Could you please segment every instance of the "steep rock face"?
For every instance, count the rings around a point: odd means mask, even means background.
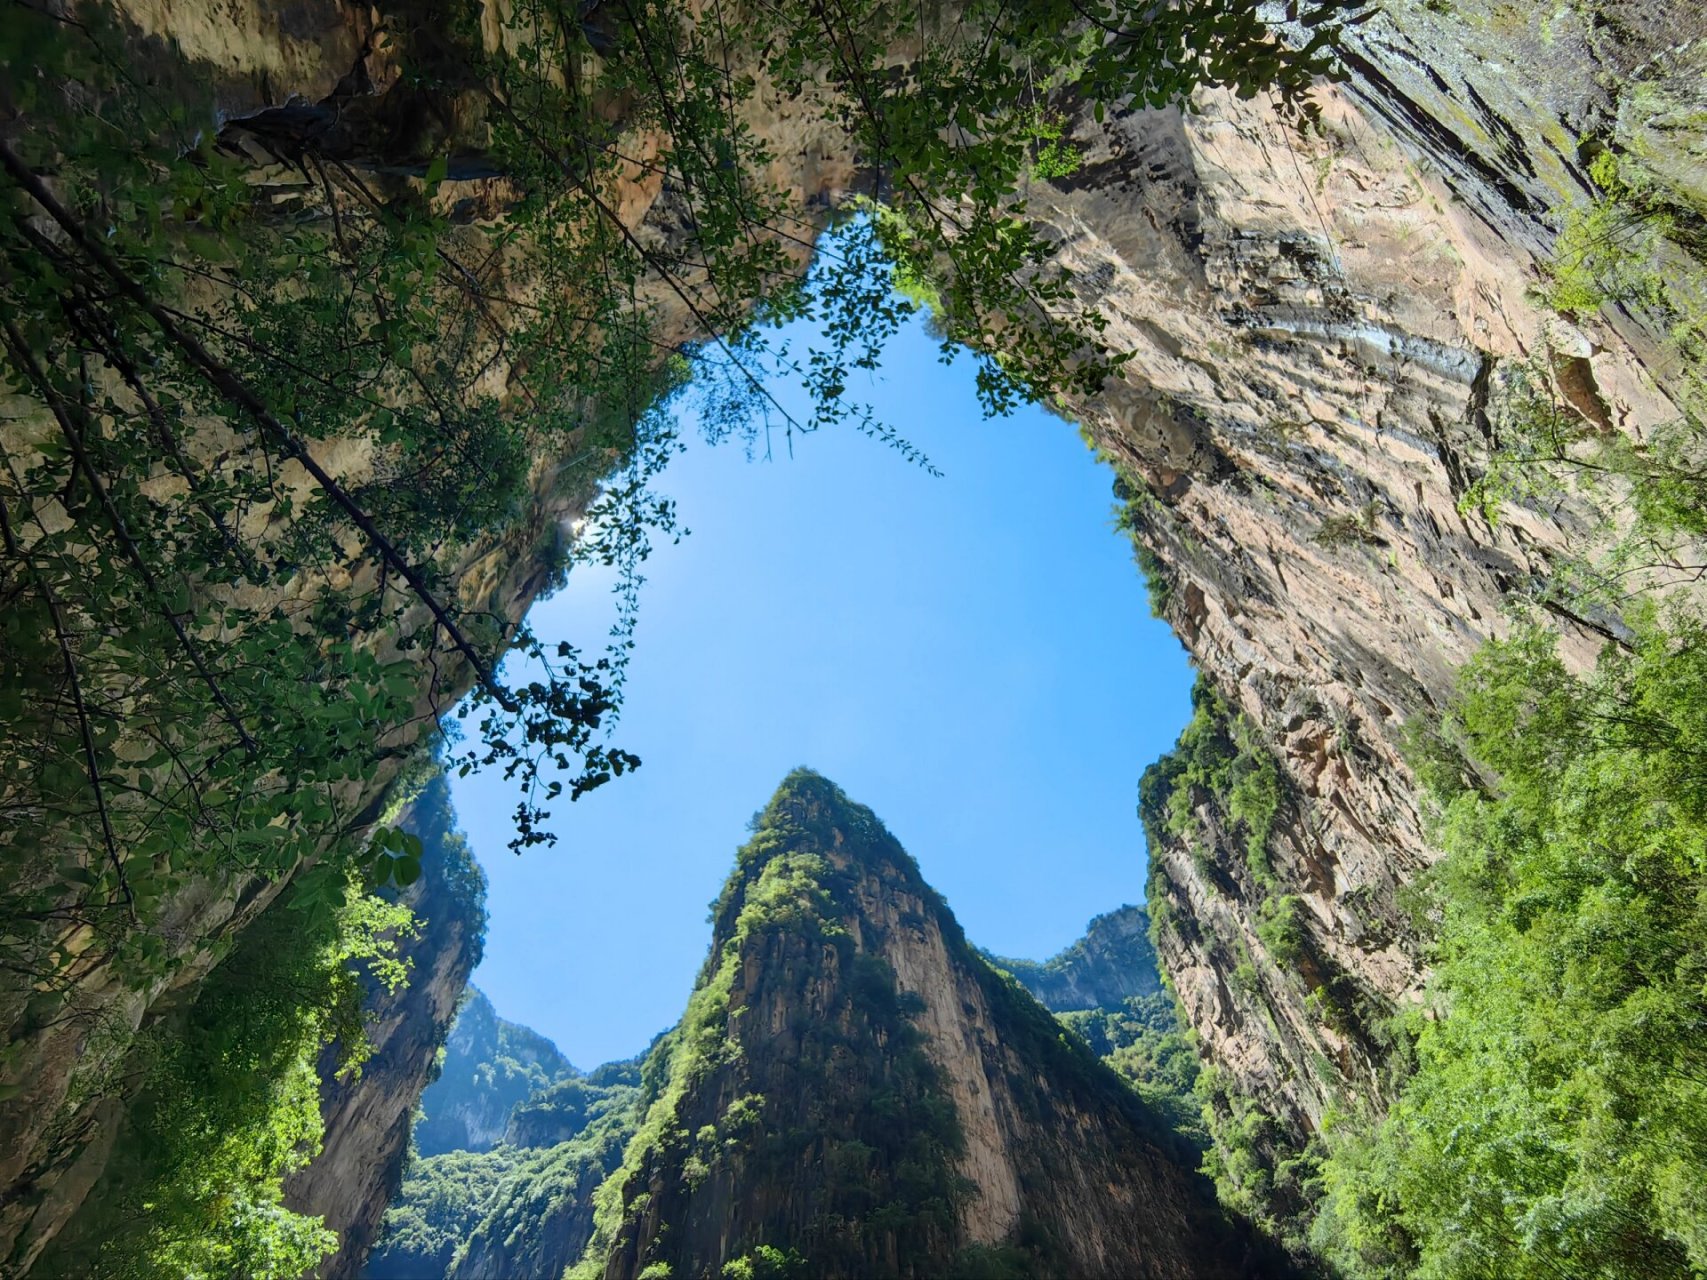
[[[1379,1094],[1378,1053],[1308,1000],[1330,974],[1351,1003],[1379,1011],[1415,991],[1423,968],[1399,898],[1431,857],[1398,741],[1405,719],[1440,705],[1464,659],[1508,626],[1503,602],[1543,578],[1589,527],[1573,505],[1507,511],[1497,527],[1458,506],[1489,454],[1489,412],[1514,364],[1571,362],[1589,415],[1638,434],[1673,413],[1644,370],[1653,344],[1638,318],[1620,315],[1570,328],[1534,300],[1537,270],[1570,200],[1586,194],[1575,131],[1609,115],[1606,91],[1589,71],[1635,67],[1658,38],[1681,39],[1703,22],[1636,3],[1610,5],[1634,24],[1614,49],[1567,30],[1537,58],[1539,17],[1490,6],[1398,3],[1356,33],[1348,83],[1323,92],[1323,131],[1304,138],[1260,104],[1202,94],[1196,112],[1135,111],[1074,124],[1085,167],[1030,193],[1033,213],[1058,234],[1081,291],[1108,321],[1111,344],[1138,352],[1120,381],[1073,409],[1117,468],[1158,605],[1209,680],[1253,726],[1282,769],[1286,794],[1263,884],[1237,870],[1245,854],[1208,795],[1192,840],[1165,835],[1151,851],[1161,959],[1210,1058],[1304,1134],[1335,1097]],[[1317,974],[1300,974],[1298,959],[1267,956],[1259,923],[1287,897]],[[1555,613],[1567,659],[1581,664],[1601,645],[1609,622]]]
[[[1155,952],[1149,938],[1150,921],[1142,907],[1127,906],[1092,919],[1083,937],[1045,963],[994,956],[991,962],[1013,974],[1042,1005],[1054,1012],[1118,1007],[1130,997],[1153,995],[1162,990]]]
[[[454,819],[445,782],[436,774],[424,793],[400,818],[437,855],[424,858],[422,878],[402,892],[421,928],[401,949],[411,968],[407,983],[394,991],[374,990],[367,1002],[367,1032],[373,1051],[356,1077],[338,1075],[335,1047],[328,1047],[321,1066],[325,1134],[320,1154],[285,1183],[286,1204],[294,1210],[319,1217],[339,1236],[339,1249],[322,1263],[318,1274],[331,1280],[347,1280],[359,1270],[399,1181],[417,1105],[435,1067],[436,1055],[451,1030],[471,972],[479,960],[485,925],[483,879],[460,839],[446,848]]]
[[[1486,447],[1487,404],[1499,391],[1501,366],[1541,349],[1545,320],[1526,294],[1566,201],[1585,190],[1574,135],[1617,112],[1600,72],[1644,74],[1660,48],[1690,35],[1700,16],[1639,0],[1616,4],[1619,38],[1611,46],[1497,3],[1397,1],[1355,36],[1351,80],[1328,95],[1323,136],[1305,141],[1278,124],[1263,106],[1206,95],[1200,113],[1131,112],[1073,126],[1086,167],[1032,193],[1032,210],[1056,229],[1118,346],[1139,352],[1125,378],[1076,412],[1143,495],[1137,526],[1158,567],[1165,612],[1212,681],[1257,725],[1288,778],[1288,806],[1269,849],[1278,886],[1300,904],[1308,948],[1377,1004],[1403,999],[1420,978],[1416,950],[1403,933],[1399,891],[1429,859],[1396,737],[1403,719],[1443,698],[1454,668],[1502,623],[1501,600],[1540,574],[1582,528],[1573,510],[1513,512],[1497,529],[1456,509]],[[1307,994],[1256,963],[1257,995],[1235,997],[1242,953],[1263,954],[1259,915],[1270,891],[1240,880],[1230,821],[1204,796],[1199,827],[1215,856],[1195,857],[1191,840],[1163,838],[1153,850],[1156,901],[1169,904],[1161,956],[1210,1055],[1274,1107],[1308,1129],[1336,1091],[1373,1089],[1371,1069],[1307,1003]],[[123,1101],[76,1075],[103,1070],[86,1027],[136,1029],[173,990],[131,992],[97,965],[79,979],[87,1020],[29,1032],[4,1082],[27,1081],[0,1113],[0,1250],[23,1269],[98,1178]],[[231,114],[335,85],[369,35],[365,13],[316,5],[230,7],[231,21],[192,22],[182,6],[130,6],[139,35],[160,44],[170,32]],[[1622,429],[1641,430],[1668,411],[1640,374],[1653,341],[1636,317],[1617,316],[1551,337],[1585,363],[1600,413]],[[470,550],[461,565],[464,600],[516,620],[542,581],[526,549],[564,513],[541,503],[518,533]],[[238,931],[267,905],[275,888],[233,882],[187,894],[176,931],[195,953],[172,981],[180,997],[214,961],[207,941]],[[786,103],[760,122],[800,189],[834,200],[855,170],[833,140],[789,137]],[[1598,641],[1600,621],[1559,619],[1571,653],[1581,660]],[[659,191],[637,180],[623,208],[641,219]]]
[[[138,1031],[187,1002],[228,947],[287,889],[289,878],[230,873],[200,877],[174,896],[156,933],[170,946],[171,973],[140,987],[112,963],[112,949],[92,946],[87,929],[42,928],[39,951],[72,957],[62,974],[72,1015],[44,1021],[30,1012],[34,989],[26,982],[0,983],[0,1013],[9,1052],[0,1072],[0,1264],[24,1274],[75,1213],[106,1165],[125,1106],[125,1057]],[[182,102],[210,135],[259,109],[351,91],[368,108],[403,80],[378,12],[323,0],[295,4],[241,3],[219,8],[144,3],[107,5],[123,34],[129,67],[161,97]],[[533,457],[529,491],[509,523],[439,550],[444,596],[508,635],[552,577],[553,561],[591,497],[593,484],[561,485],[565,455]],[[775,95],[754,103],[750,124],[777,157],[769,177],[827,212],[856,176],[847,141],[821,121],[799,122]],[[468,691],[474,675],[462,657],[420,649],[418,695],[411,721],[371,745],[386,758],[372,778],[338,785],[338,804],[361,823],[375,817],[396,771],[425,724]],[[658,177],[641,167],[618,184],[610,197],[626,227],[659,246],[691,234]],[[700,336],[685,302],[654,280],[641,301],[656,320],[659,349]],[[252,149],[250,178],[258,192],[284,199],[301,195],[305,175]],[[378,558],[360,549],[331,575],[337,588],[359,595],[383,590],[387,578]],[[282,588],[253,589],[244,603],[297,611],[327,584],[318,573],[302,573]],[[363,478],[373,461],[366,448],[333,441],[317,457],[328,473],[343,482]],[[223,450],[224,428],[212,422],[187,443],[191,454]],[[447,202],[484,199],[482,184],[451,181],[442,189]],[[11,421],[26,437],[45,421],[45,411],[33,405]],[[400,624],[406,632],[429,618],[422,605]],[[383,658],[399,656],[383,637],[375,645]],[[308,499],[305,478],[295,497]]]
[[[712,953],[683,1023],[648,1059],[645,1082],[656,1098],[620,1173],[585,1269],[609,1280],[627,1280],[663,1263],[677,1276],[711,1275],[764,1247],[798,1254],[811,1275],[941,1276],[999,1251],[1048,1274],[1137,1277],[1236,1275],[1247,1260],[1243,1238],[1218,1213],[1166,1127],[1023,991],[982,962],[908,856],[872,815],[815,774],[792,774],[765,812],[717,908]]]

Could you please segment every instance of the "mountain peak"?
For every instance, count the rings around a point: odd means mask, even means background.
[[[737,850],[735,867],[711,911],[714,930],[711,962],[736,933],[749,909],[764,913],[785,910],[799,920],[804,914],[823,914],[820,924],[835,928],[830,917],[859,907],[856,901],[835,899],[861,874],[891,881],[946,911],[945,904],[925,883],[917,864],[869,807],[852,800],[836,783],[811,769],[800,766],[786,776],[764,808],[753,815],[750,839]]]
[[[745,1259],[784,1260],[814,1276],[942,1276],[959,1271],[1149,1277],[1234,1275],[1240,1243],[1168,1127],[1017,984],[996,972],[968,945],[950,911],[874,813],[811,770],[795,770],[761,811],[714,912],[713,947],[682,1022],[653,1052],[642,1075],[650,1107],[640,1133],[600,1196],[598,1232],[575,1277],[632,1280],[640,1275],[719,1276]]]

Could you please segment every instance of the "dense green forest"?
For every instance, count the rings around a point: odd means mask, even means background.
[[[453,1092],[424,1097],[425,1114],[414,1129],[417,1143],[365,1274],[372,1280],[398,1280],[474,1273],[494,1255],[507,1273],[544,1269],[544,1256],[578,1255],[592,1227],[591,1193],[618,1164],[638,1124],[639,1064],[622,1062],[539,1085],[520,1098],[514,1097],[515,1059],[498,1046],[471,1041],[454,1030],[446,1067],[460,1083]],[[428,1152],[420,1145],[423,1135],[443,1139],[444,1127],[431,1125],[435,1102],[441,1108],[460,1105],[483,1111],[501,1107],[503,1140],[482,1149],[463,1146]],[[538,1037],[527,1029],[506,1023],[520,1037]]]

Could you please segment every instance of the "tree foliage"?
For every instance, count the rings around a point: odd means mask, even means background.
[[[1700,620],[1649,609],[1636,618],[1632,646],[1609,645],[1592,676],[1569,675],[1546,634],[1536,629],[1490,646],[1465,669],[1458,698],[1434,742],[1431,770],[1444,858],[1432,880],[1441,919],[1430,1003],[1413,1017],[1417,1066],[1390,1115],[1374,1128],[1347,1126],[1332,1138],[1314,1239],[1351,1276],[1684,1277],[1707,1269],[1707,1088],[1700,1071],[1701,1034],[1707,1023],[1707,824],[1701,743],[1707,727],[1707,648]]]
[[[39,1274],[145,1280],[168,1274],[211,1280],[239,1274],[263,1280],[294,1280],[337,1244],[319,1221],[284,1206],[282,1179],[318,1153],[322,1129],[319,1064],[326,1046],[339,1045],[339,1070],[358,1073],[366,1055],[362,1003],[368,982],[394,987],[408,977],[396,946],[415,926],[407,908],[354,892],[332,913],[307,910],[293,896],[271,908],[200,990],[191,1006],[154,1027],[137,1042],[125,1064],[136,1099],[94,1206],[38,1265]]]
[[[5,383],[0,711],[12,913],[45,929],[10,941],[17,965],[68,991],[60,932],[89,927],[124,979],[146,986],[177,963],[153,926],[168,902],[210,872],[278,879],[358,826],[380,771],[471,682],[458,768],[497,767],[519,784],[518,845],[550,841],[545,806],[602,784],[637,763],[605,737],[620,694],[641,562],[674,513],[647,485],[675,448],[657,373],[692,349],[712,434],[851,424],[911,452],[846,394],[911,308],[891,293],[874,225],[851,224],[805,285],[799,267],[823,217],[774,176],[778,159],[748,121],[761,92],[845,139],[945,297],[949,340],[973,345],[986,407],[1098,385],[1120,362],[1023,213],[1023,194],[1076,103],[1171,102],[1206,84],[1279,93],[1296,110],[1355,6],[1344,0],[1289,6],[1309,38],[1277,43],[1255,0],[969,3],[952,14],[879,0],[710,7],[696,17],[676,5],[616,0],[584,20],[537,0],[506,6],[494,41],[474,7],[445,0],[400,0],[384,26],[402,78],[374,93],[364,59],[326,102],[268,108],[209,130],[204,77],[97,6],[74,21],[24,2],[5,28],[0,100],[28,128],[0,142]],[[550,490],[586,470],[606,476],[574,555],[622,569],[623,619],[604,657],[542,644],[459,576],[470,544],[555,549]],[[772,345],[761,324],[815,316],[827,340],[809,352]],[[760,375],[781,369],[801,380],[812,408],[803,419],[781,410]],[[380,874],[405,879],[417,864],[411,845],[387,838],[374,849]],[[663,184],[651,225],[623,214],[624,193],[653,177]],[[496,216],[466,213],[473,182],[489,183]]]
[[[912,308],[893,293],[874,222],[851,222],[805,281],[801,270],[826,215],[789,186],[751,117],[776,97],[845,145],[945,298],[945,340],[973,346],[985,407],[1097,387],[1122,361],[1024,214],[1024,184],[1065,172],[1064,121],[1121,104],[1175,102],[1205,84],[1267,91],[1296,111],[1356,4],[1332,0],[1285,6],[1308,35],[1280,44],[1257,0],[1055,0],[1022,6],[977,0],[952,13],[876,0],[701,6],[614,0],[585,13],[534,0],[487,10],[453,0],[398,0],[381,8],[395,80],[375,89],[367,51],[330,96],[215,121],[209,73],[98,4],[66,11],[21,0],[0,35],[0,382],[0,851],[5,861],[2,1015],[19,1042],[91,1016],[115,985],[145,1001],[204,958],[225,915],[197,904],[290,889],[310,928],[335,934],[367,882],[406,884],[421,873],[420,837],[387,826],[365,839],[383,783],[466,688],[465,732],[447,734],[448,764],[499,770],[517,784],[517,847],[549,842],[548,805],[604,784],[639,763],[607,737],[622,691],[642,564],[675,515],[649,484],[677,446],[665,404],[690,353],[707,431],[758,440],[843,423],[918,456],[847,394]],[[512,616],[513,601],[562,574],[562,515],[587,517],[569,556],[618,568],[621,616],[605,655],[541,643]],[[809,351],[777,345],[765,325],[812,317],[826,338]],[[799,380],[811,408],[791,415],[765,389],[777,371]],[[481,558],[538,561],[493,576]],[[644,219],[630,197],[649,183],[657,192]]]

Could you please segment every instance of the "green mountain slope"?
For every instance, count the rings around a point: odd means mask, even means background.
[[[598,1231],[575,1277],[841,1276],[1050,1275],[1146,1277],[1237,1275],[1249,1264],[1244,1237],[1217,1212],[1189,1144],[1026,992],[978,955],[913,861],[873,815],[815,773],[796,771],[772,798],[715,909],[713,949],[681,1025],[655,1047],[642,1074],[647,1116],[618,1173],[599,1191]]]

